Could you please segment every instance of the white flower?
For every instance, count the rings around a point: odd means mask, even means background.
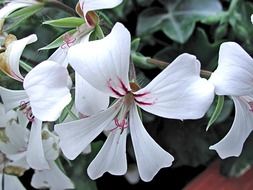
[[[26,45],[30,44],[36,41],[37,41],[37,36],[34,34],[33,34],[19,40],[15,40],[11,42],[8,45],[5,52],[2,54],[1,55],[1,60],[0,69],[6,74],[14,79],[22,82],[24,79],[24,78],[21,74],[19,68],[19,63],[21,55]]]
[[[235,106],[235,117],[234,121],[230,130],[227,134],[221,141],[214,145],[210,147],[210,149],[216,150],[220,157],[224,159],[231,156],[238,156],[240,155],[245,141],[253,128],[253,84],[253,59],[243,50],[241,46],[236,43],[232,42],[226,42],[221,45],[219,53],[218,67],[211,76],[209,80],[211,82],[214,84],[216,94],[221,95],[226,95],[230,96],[234,102]]]
[[[108,107],[109,103],[109,96],[104,94],[92,86],[88,83],[81,77],[80,77],[78,73],[75,73],[75,106],[76,110],[84,116],[88,116],[98,112],[99,111],[103,110]],[[71,36],[67,35],[65,40],[62,46],[61,46],[50,56],[48,60],[54,61],[60,64],[65,67],[69,66],[68,65],[68,61],[67,54],[70,47],[76,44],[82,43],[87,43],[89,40],[90,33],[87,34],[87,31],[90,31],[90,27],[88,28],[84,25],[79,28],[77,32]],[[93,98],[97,99],[97,104],[94,105],[92,100],[95,99]]]
[[[4,19],[10,14],[16,10],[20,8],[22,8],[30,6],[37,4],[41,3],[40,2],[36,0],[6,0],[4,1],[9,3],[8,4],[4,6],[4,7],[0,9],[0,20],[3,19]]]
[[[11,110],[6,113],[5,114],[5,110],[3,104],[0,103],[0,129],[9,126],[12,121],[17,119],[17,115],[15,111]]]
[[[32,178],[31,184],[34,188],[41,189],[49,188],[51,190],[59,190],[70,189],[74,189],[74,186],[70,179],[59,169],[56,163],[51,161],[50,163],[49,161],[50,169],[48,170],[35,170],[35,172]]]
[[[253,25],[253,13],[251,16],[251,21]]]
[[[29,139],[27,160],[29,164],[32,168],[38,169],[42,169],[49,168],[45,158],[42,144],[41,133],[42,121],[54,121],[60,116],[61,112],[66,105],[71,101],[71,97],[68,86],[67,87],[69,78],[67,69],[59,64],[55,62],[51,61],[44,61],[35,67],[28,73],[24,79],[23,85],[25,90],[11,90],[1,87],[0,88],[0,94],[4,104],[6,111],[19,107],[19,109],[25,113],[28,119],[32,122],[31,133]]]
[[[22,142],[20,138],[15,138],[18,137],[12,134],[17,134],[16,131],[19,131],[20,133],[19,127],[12,125],[16,122],[12,121],[4,128],[1,128],[0,149],[0,182],[1,186],[0,189],[2,189],[2,184],[4,184],[4,189],[16,189],[25,190],[24,186],[22,184],[19,180],[14,174],[19,176],[24,174],[22,173],[30,167],[27,165],[22,153],[18,153],[19,148],[22,146]],[[15,160],[10,161],[9,158],[6,153],[10,153],[13,157]],[[5,170],[5,172],[11,171],[12,175],[4,174],[3,175],[3,170]],[[12,131],[13,128],[15,131]],[[21,145],[19,143],[21,142]],[[10,170],[7,169],[10,168]]]
[[[78,74],[93,86],[108,95],[117,99],[113,105],[106,110],[85,118],[71,122],[55,125],[55,131],[60,135],[60,147],[67,158],[72,159],[76,158],[88,144],[92,141],[104,130],[110,131],[107,140],[98,154],[88,168],[88,175],[93,179],[100,177],[106,172],[117,175],[121,175],[125,174],[127,169],[126,152],[126,135],[130,132],[141,180],[150,181],[161,168],[170,166],[174,158],[160,147],[149,135],[145,129],[138,114],[137,106],[149,112],[165,118],[188,119],[194,119],[202,117],[205,113],[213,100],[213,86],[199,76],[200,70],[200,63],[194,56],[187,54],[183,54],[180,56],[163,71],[148,85],[144,88],[139,90],[135,83],[130,83],[128,78],[130,51],[130,34],[126,28],[118,22],[113,28],[111,33],[104,39],[76,45],[70,48],[68,56],[70,63]],[[96,104],[97,99],[93,99],[93,104]]]
[[[0,93],[3,100],[6,111],[10,110],[14,108],[19,107],[22,109],[26,109],[28,118],[30,113],[37,118],[42,121],[55,121],[59,117],[62,110],[71,100],[71,96],[69,91],[68,84],[69,77],[67,69],[59,64],[55,62],[51,61],[44,61],[39,64],[30,71],[26,76],[24,80],[23,86],[25,90],[11,90],[1,87],[0,88]]]
[[[19,180],[16,176],[14,176],[5,174],[4,173],[4,178],[2,173],[0,173],[0,174],[0,184],[4,184],[4,190],[15,189],[22,190],[26,190],[22,183]],[[2,190],[2,187],[0,187],[1,190]],[[4,183],[2,180],[4,179]]]
[[[23,185],[16,176],[5,174],[3,174],[3,170],[6,163],[2,163],[5,162],[4,157],[4,156],[0,151],[0,183],[1,187],[0,185],[0,190],[2,190],[2,186],[3,188],[3,190],[16,189],[21,190],[25,190],[25,187]]]
[[[11,161],[12,161],[12,165],[18,166],[19,167],[24,169],[22,170],[27,170],[30,168],[26,160],[27,150],[27,145],[29,137],[29,130],[24,126],[19,125],[17,122],[12,122],[11,125],[7,126],[3,132],[4,136],[5,137],[0,139],[0,151],[4,153],[7,158]]]
[[[39,170],[35,170],[31,183],[33,187],[41,189],[42,188],[49,188],[52,190],[73,189],[74,187],[71,181],[57,166],[54,161],[58,158],[59,154],[59,149],[58,145],[59,141],[58,137],[56,136],[47,129],[47,127],[44,127],[40,136],[43,136],[42,142],[44,154],[49,166],[49,169]],[[11,126],[6,127],[5,131],[6,139],[8,140],[0,140],[0,151],[2,151],[10,161],[11,161],[9,165],[21,168],[23,168],[23,171],[29,169],[29,165],[26,161],[29,155],[28,144],[28,140],[30,131],[26,127],[22,126],[15,122],[13,122]],[[18,188],[10,188],[13,189],[20,189]]]
[[[53,190],[74,189],[74,186],[72,182],[59,168],[55,162],[59,155],[59,148],[58,143],[59,145],[59,140],[57,136],[52,133],[46,128],[44,128],[42,134],[43,137],[44,135],[43,142],[43,147],[45,152],[45,156],[47,160],[49,165],[49,169],[39,170],[35,170],[35,172],[32,178],[31,184],[34,188],[41,189],[48,188],[51,190]]]

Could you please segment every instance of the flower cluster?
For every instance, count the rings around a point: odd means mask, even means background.
[[[107,139],[100,150],[87,169],[88,176],[92,179],[96,179],[100,177],[106,172],[116,175],[125,175],[128,169],[126,143],[130,135],[140,178],[144,181],[151,181],[161,168],[171,167],[174,157],[155,142],[146,130],[142,122],[141,115],[142,110],[164,118],[184,120],[202,118],[208,110],[214,99],[215,94],[230,96],[234,102],[235,108],[235,119],[229,132],[221,141],[209,148],[215,150],[221,158],[240,155],[244,142],[252,130],[253,116],[253,60],[236,42],[225,42],[220,47],[218,66],[208,79],[200,77],[201,65],[196,56],[186,53],[181,54],[160,73],[145,87],[141,87],[130,73],[134,72],[131,60],[131,34],[124,25],[120,23],[115,24],[108,35],[102,38],[90,41],[90,34],[98,25],[98,15],[93,11],[101,9],[112,8],[120,4],[123,0],[79,0],[75,10],[86,21],[73,33],[65,34],[61,45],[48,59],[38,64],[26,74],[20,71],[20,61],[22,53],[27,45],[33,43],[37,40],[37,36],[33,34],[18,40],[14,35],[3,33],[4,41],[1,46],[0,63],[0,68],[5,74],[23,85],[23,90],[16,90],[0,87],[0,94],[2,99],[0,121],[0,148],[1,176],[6,174],[4,183],[5,189],[25,189],[16,176],[21,176],[27,170],[31,168],[35,170],[31,183],[34,188],[67,189],[75,188],[73,184],[55,162],[62,155],[71,160],[84,153],[93,141],[103,132],[107,135]],[[42,4],[42,1],[31,0],[27,1],[16,0],[8,3],[0,11],[0,18],[2,23],[10,13],[20,8]],[[58,120],[64,109],[68,110],[68,115],[63,122]],[[74,70],[74,77],[70,78],[69,69],[70,65]],[[73,102],[72,109],[65,107]]]

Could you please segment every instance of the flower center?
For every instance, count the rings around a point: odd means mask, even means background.
[[[115,130],[116,129],[120,129],[121,131],[121,133],[126,129],[128,128],[128,116],[130,109],[134,102],[134,95],[130,92],[129,92],[123,97],[122,102],[121,108],[120,110],[116,117],[114,118],[114,122],[116,126],[115,128],[111,129],[111,131]]]

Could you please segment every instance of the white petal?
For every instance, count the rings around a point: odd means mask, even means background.
[[[22,183],[19,180],[16,176],[8,175],[4,174],[4,177],[5,178],[3,178],[3,174],[1,172],[0,174],[0,182],[1,186],[0,189],[2,190],[2,184],[4,183],[4,189],[3,190],[26,190]],[[3,179],[4,179],[4,182],[2,180]]]
[[[82,154],[90,154],[92,150],[91,147],[90,143],[82,152]]]
[[[216,150],[219,155],[222,159],[232,156],[238,156],[241,154],[243,146],[244,143],[251,132],[253,128],[252,126],[253,120],[253,115],[252,111],[250,111],[246,103],[242,100],[236,97],[232,97],[235,104],[235,117],[234,121],[230,130],[224,138],[220,141],[214,145],[210,146],[210,149],[215,150]]]
[[[100,177],[106,172],[108,172],[114,175],[123,175],[126,173],[127,169],[126,148],[126,142],[127,130],[123,130],[122,135],[121,133],[121,129],[115,129],[115,130],[111,132],[107,138],[107,139],[103,146],[95,158],[90,164],[88,168],[88,174],[91,179],[96,179]]]
[[[251,94],[253,93],[253,88],[252,84],[253,78],[253,60],[245,50],[241,46],[236,43],[232,42],[225,42],[220,47],[218,64],[217,68],[211,76],[209,80],[215,85],[215,90],[218,95],[228,95],[239,96]]]
[[[67,67],[68,63],[67,56],[68,49],[60,47],[48,58],[48,60],[56,62],[60,64],[65,67]]]
[[[15,123],[11,123],[13,124],[7,127],[6,127],[5,131],[6,135],[8,138],[10,142],[9,142],[11,146],[8,150],[8,151],[4,153],[9,154],[16,154],[21,152],[26,151],[29,134],[29,130],[26,128]]]
[[[7,49],[5,53],[7,58],[7,63],[9,64],[10,68],[11,69],[13,73],[18,79],[23,80],[23,77],[20,72],[19,67],[19,63],[21,55],[26,45],[30,44],[36,41],[37,41],[37,36],[34,34],[33,34],[29,36],[19,40],[13,41],[7,48]]]
[[[7,112],[5,112],[5,110],[4,105],[0,103],[0,128],[4,128],[10,124],[12,122],[10,121],[17,120],[17,113],[15,111],[11,110]]]
[[[72,160],[76,158],[104,129],[110,124],[118,112],[120,108],[119,104],[117,103],[116,102],[113,106],[104,111],[86,118],[80,120],[72,121],[74,122],[63,123],[55,125],[55,130],[59,136],[60,140],[60,146],[64,154],[68,159]]]
[[[75,103],[76,109],[81,113],[86,116],[94,114],[98,112],[107,108],[109,104],[109,96],[103,93],[92,86],[87,82],[77,73],[76,72],[75,77]]]
[[[60,116],[61,112],[64,108],[71,100],[71,95],[67,86],[68,84],[68,72],[66,68],[55,62],[51,61],[44,61],[31,70],[27,75],[24,80],[24,88],[29,97],[32,110],[34,116],[43,121],[54,121]]]
[[[62,172],[54,162],[50,162],[50,169],[48,170],[44,170],[38,171],[40,170],[35,170],[35,172],[33,176],[32,177],[31,185],[35,188],[41,189],[48,188],[51,190],[57,190],[70,189],[74,189],[74,186],[70,179]]]
[[[119,94],[125,95],[130,88],[128,78],[129,63],[130,51],[130,34],[128,30],[121,24],[117,23],[113,28],[110,34],[101,40],[94,41],[83,43],[78,44],[73,46],[69,49],[68,56],[69,62],[74,69],[78,73],[88,82],[94,87],[114,97],[118,97],[122,95]]]
[[[27,117],[21,110],[20,110],[15,111],[17,112],[18,118],[18,123],[23,127],[27,127],[27,126],[29,122],[29,121]]]
[[[42,140],[43,147],[46,159],[49,160],[56,160],[59,155],[59,139],[56,135],[49,131],[47,127],[44,127],[43,131],[42,129],[42,133],[44,137]]]
[[[9,165],[22,168],[27,170],[31,168],[30,167],[28,163],[27,162],[26,157],[27,153],[26,155],[27,152],[21,152],[21,153],[14,155],[7,156],[9,157],[7,158],[13,161],[9,164]]]
[[[27,161],[31,168],[32,167],[34,169],[48,169],[49,167],[47,160],[46,160],[43,148],[41,131],[42,123],[41,121],[35,118],[33,122],[32,123],[31,130],[30,134],[28,147],[27,152]]]
[[[80,4],[81,7],[85,18],[85,15],[86,17],[87,12],[97,10],[103,9],[107,9],[115,7],[120,4],[121,4],[123,0],[105,0],[107,1],[99,0],[79,0]]]
[[[152,138],[147,132],[144,127],[142,123],[138,114],[137,107],[133,106],[130,111],[129,115],[130,127],[130,132],[132,140],[138,168],[140,175],[141,179],[144,181],[151,181],[153,178],[161,168],[172,166],[171,165],[174,159],[171,155],[160,147]]]
[[[140,178],[137,166],[136,164],[129,164],[127,172],[124,177],[125,177],[128,182],[132,185],[137,184],[140,180]]]
[[[6,128],[6,134],[11,142],[17,146],[21,146],[21,147],[26,145],[28,141],[29,131],[28,129],[16,123],[13,123],[13,124]]]
[[[28,102],[28,97],[25,91],[23,90],[11,90],[1,87],[0,88],[0,94],[6,111],[8,111],[21,105],[23,101],[24,102]]]
[[[146,111],[162,117],[168,118],[181,119],[194,119],[201,118],[205,114],[212,102],[214,97],[214,86],[205,79],[200,78],[200,63],[195,56],[188,54],[182,54],[176,58],[173,62],[156,77],[144,88],[140,90],[135,93],[135,98],[137,103],[140,107]]]

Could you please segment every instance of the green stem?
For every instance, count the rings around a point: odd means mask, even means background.
[[[25,71],[30,72],[32,69],[32,67],[28,64],[21,60],[20,61],[20,65]]]
[[[73,120],[78,120],[79,118],[70,110],[68,106],[65,107],[65,108],[69,115]]]
[[[167,67],[170,63],[155,59],[151,58],[150,58],[146,60],[148,61],[147,62],[151,64],[153,64],[162,68],[163,68]],[[205,70],[201,70],[200,74],[201,74],[202,77],[207,78],[207,79],[211,76],[212,72]]]
[[[146,60],[148,61],[147,62],[154,65],[164,68],[168,66],[170,63],[155,59],[151,58],[150,58]]]
[[[240,1],[236,0],[232,0],[231,4],[230,4],[228,12],[230,13],[234,11],[236,9],[237,5],[237,3]]]
[[[77,15],[76,11],[72,8],[57,0],[45,0],[45,6],[54,7],[55,7],[64,11],[70,14],[71,15],[77,16]]]
[[[103,31],[99,25],[96,25],[95,31],[97,39],[98,38],[99,39],[103,39],[105,37]]]
[[[62,172],[66,173],[66,172],[61,161],[59,157],[55,160],[55,162],[57,165],[62,171]]]
[[[113,23],[108,16],[107,16],[102,12],[100,10],[99,15],[100,16],[106,21],[107,25],[108,24],[111,29],[113,25]]]

